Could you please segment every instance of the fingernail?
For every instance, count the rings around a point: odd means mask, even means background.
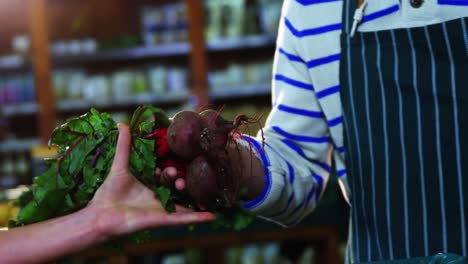
[[[216,218],[214,214],[208,212],[204,212],[202,213],[204,218],[206,219],[210,219],[214,220]]]

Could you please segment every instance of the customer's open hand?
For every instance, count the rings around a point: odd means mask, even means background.
[[[164,226],[170,226],[183,225],[213,220],[215,215],[205,212],[194,212],[190,209],[185,208],[181,206],[176,206],[176,212],[172,213],[166,212],[160,201],[156,199],[154,193],[131,175],[128,169],[129,153],[131,138],[130,132],[128,127],[121,124],[119,127],[119,137],[115,156],[110,173],[95,195],[88,207],[96,213],[98,217],[98,228],[105,236],[111,236],[124,234],[147,228],[154,228]]]

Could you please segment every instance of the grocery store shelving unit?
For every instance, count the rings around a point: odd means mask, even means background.
[[[227,62],[249,61],[260,53],[261,58],[271,59],[275,45],[275,37],[271,35],[252,35],[233,38],[205,39],[204,11],[203,0],[184,0],[188,9],[188,40],[168,44],[146,45],[141,44],[122,48],[108,48],[87,53],[73,54],[69,53],[61,54],[51,48],[57,39],[70,39],[76,37],[62,30],[73,17],[96,7],[107,12],[93,12],[91,16],[99,16],[96,30],[87,32],[97,39],[106,35],[106,31],[113,31],[114,36],[120,31],[113,25],[103,23],[104,18],[111,19],[127,14],[128,6],[135,3],[136,7],[128,12],[135,14],[144,5],[157,5],[170,3],[170,0],[102,0],[98,2],[87,0],[82,1],[72,0],[65,4],[59,0],[28,0],[6,5],[14,10],[7,11],[6,7],[0,12],[3,16],[0,21],[7,22],[5,16],[11,13],[13,18],[23,14],[27,19],[17,19],[12,28],[5,28],[0,33],[3,38],[7,40],[15,35],[29,32],[31,43],[29,50],[17,55],[0,56],[0,76],[14,76],[18,74],[32,74],[34,79],[35,101],[24,101],[0,105],[0,115],[5,118],[11,133],[8,138],[0,139],[0,156],[11,157],[32,153],[33,148],[46,146],[53,130],[58,124],[67,118],[80,115],[92,108],[108,112],[128,113],[140,105],[151,104],[167,109],[171,113],[182,106],[198,109],[209,108],[222,109],[229,115],[227,110],[247,104],[255,97],[256,107],[262,105],[269,106],[270,83],[263,82],[255,83],[216,85],[209,85],[208,79],[210,72],[225,68]],[[107,71],[121,68],[149,65],[153,63],[160,65],[188,65],[189,69],[189,92],[158,94],[149,92],[125,97],[123,101],[112,97],[97,100],[81,99],[55,99],[52,77],[54,70],[64,70],[77,68],[89,70],[93,74],[97,71]],[[7,50],[6,43],[1,43],[0,48],[3,53]],[[251,109],[243,108],[235,111],[258,111]],[[261,110],[265,119],[267,110]],[[83,10],[80,6],[87,6]],[[134,16],[133,20],[139,19]]]
[[[20,69],[30,68],[34,74],[37,102],[20,103],[0,106],[0,113],[9,118],[25,115],[36,117],[38,126],[38,137],[43,145],[47,142],[51,132],[56,125],[57,116],[63,113],[84,111],[95,105],[106,110],[113,107],[130,108],[145,103],[157,104],[162,106],[186,101],[189,96],[188,94],[169,94],[162,96],[150,96],[130,98],[124,102],[110,100],[99,104],[82,100],[65,100],[55,101],[52,85],[52,65],[61,67],[62,66],[99,63],[116,63],[120,61],[133,61],[153,59],[163,59],[171,57],[188,57],[190,65],[191,85],[191,94],[197,97],[198,105],[205,106],[211,105],[214,101],[227,100],[234,98],[248,98],[254,96],[269,96],[269,84],[246,85],[224,91],[210,90],[208,86],[208,67],[210,63],[209,52],[235,51],[245,49],[256,49],[268,48],[273,51],[276,39],[272,36],[264,35],[206,41],[204,37],[203,10],[203,1],[197,0],[185,0],[188,8],[189,32],[188,42],[182,42],[149,46],[140,46],[122,49],[101,51],[87,54],[71,55],[60,55],[49,52],[51,30],[50,29],[50,15],[48,11],[51,0],[28,0],[30,21],[29,28],[32,44],[30,57],[14,56],[0,58],[0,71],[14,71]],[[154,0],[156,4],[165,0]],[[5,143],[0,143],[0,147]]]
[[[132,60],[153,58],[186,55],[190,54],[191,50],[190,44],[186,42],[177,42],[179,43],[164,44],[149,46],[141,46],[123,49],[104,51],[100,51],[86,54],[72,55],[52,55],[54,63],[61,64],[79,63],[88,62],[108,62],[126,60]]]

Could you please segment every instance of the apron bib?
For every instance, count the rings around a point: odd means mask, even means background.
[[[468,37],[468,17],[425,27],[358,33],[351,39],[348,34],[343,33],[340,69],[341,99],[343,106],[347,171],[352,191],[352,217],[348,259],[356,263],[374,261],[402,259],[434,255],[438,253],[452,253],[467,256],[468,246]],[[349,31],[357,1],[344,1],[343,16],[344,32]]]

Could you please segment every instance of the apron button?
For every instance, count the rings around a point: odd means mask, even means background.
[[[414,8],[418,8],[422,6],[420,5],[422,5],[424,0],[409,0],[410,5]]]

